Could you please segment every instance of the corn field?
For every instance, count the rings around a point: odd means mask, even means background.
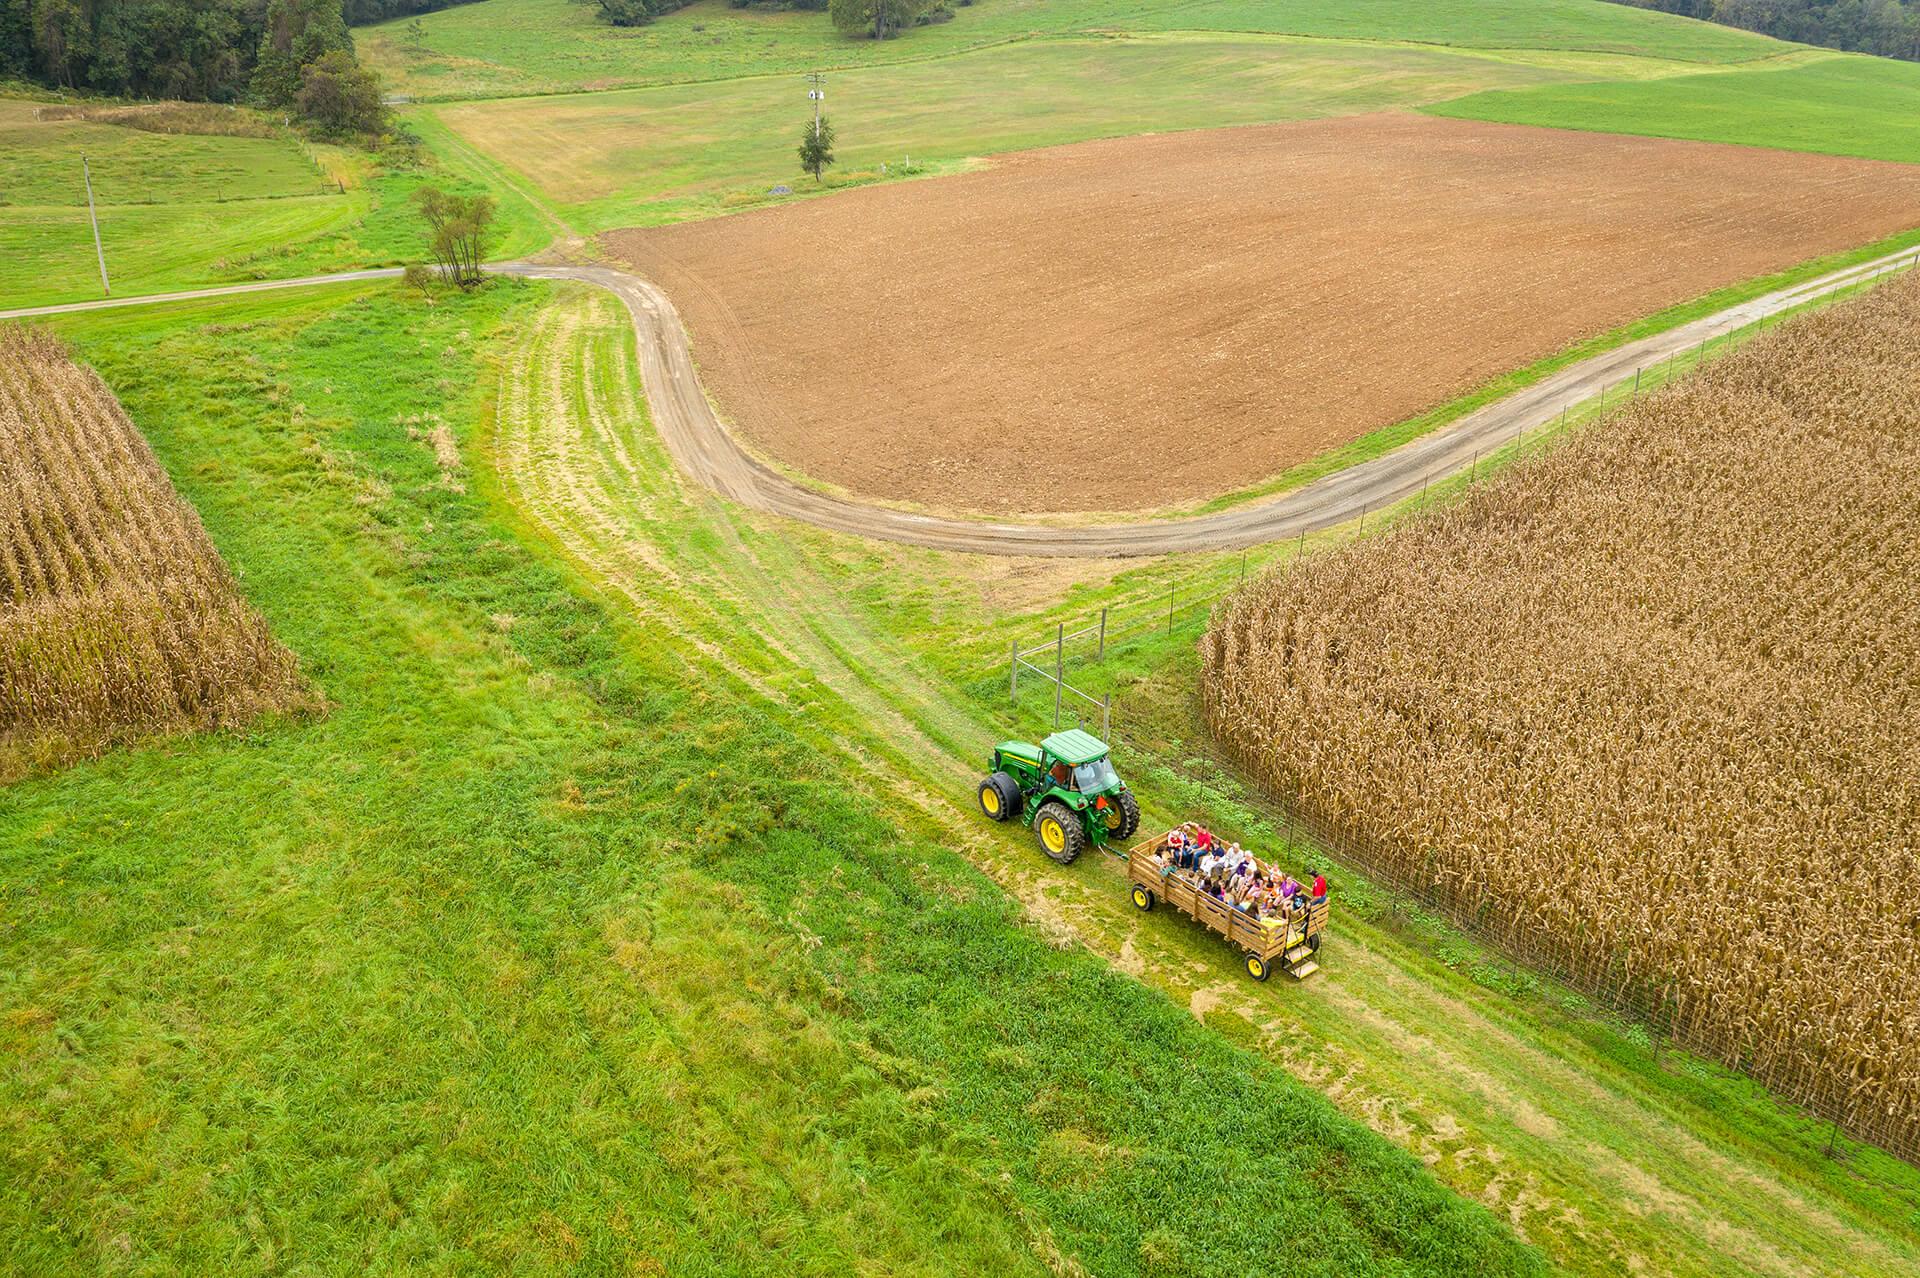
[[[291,654],[274,641],[263,619],[248,605],[191,508],[181,501],[143,438],[97,375],[73,362],[56,338],[16,326],[0,326],[0,777],[85,756],[144,733],[240,725],[264,710],[297,708],[311,704]]]
[[[1253,584],[1222,608],[1203,644],[1205,716],[1229,756],[1286,804],[1521,957],[1647,1015],[1678,1042],[1744,1070],[1779,1093],[1910,1159],[1920,1157],[1920,276],[1909,275],[1855,301],[1792,321],[1694,377],[1639,401],[1431,515]]]

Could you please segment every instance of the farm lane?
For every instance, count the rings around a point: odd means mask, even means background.
[[[1360,463],[1279,496],[1204,516],[1127,523],[1072,526],[975,521],[881,507],[809,489],[749,453],[719,419],[698,380],[685,327],[662,289],[635,275],[608,267],[511,264],[499,270],[535,278],[575,280],[605,287],[623,299],[632,316],[641,352],[643,382],[657,428],[678,465],[693,479],[743,505],[835,531],[945,550],[1006,555],[1103,558],[1242,548],[1334,527],[1413,495],[1427,484],[1469,468],[1477,458],[1556,418],[1565,406],[1582,402],[1673,355],[1904,264],[1912,255],[1904,251],[1749,300],[1702,319],[1588,358],[1382,456]]]
[[[1206,515],[1125,523],[1067,525],[978,521],[883,507],[810,489],[749,453],[719,418],[699,381],[686,328],[665,292],[649,281],[613,267],[512,262],[487,268],[506,276],[591,283],[618,296],[632,317],[641,357],[642,381],[656,426],[676,464],[693,480],[742,505],[843,533],[950,551],[1020,556],[1110,558],[1251,547],[1337,526],[1412,496],[1428,484],[1471,468],[1478,458],[1559,417],[1562,411],[1632,379],[1636,370],[1698,348],[1703,343],[1920,259],[1909,249],[1736,304],[1709,316],[1577,362],[1405,445],[1277,496]],[[393,278],[401,271],[389,268],[146,296],[0,311],[3,320],[225,296],[276,289]]]
[[[165,293],[106,298],[83,302],[0,310],[0,321],[207,299],[258,292],[401,277],[403,268],[374,268],[313,276],[260,281]]]

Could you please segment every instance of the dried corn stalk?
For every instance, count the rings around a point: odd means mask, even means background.
[[[1675,1034],[1892,1146],[1920,1150],[1920,277],[1909,276],[1862,299],[1789,324],[1685,383],[1649,397],[1438,513],[1250,586],[1224,610],[1205,642],[1204,706],[1216,737],[1257,778],[1401,878],[1481,918],[1518,948],[1671,1020]]]

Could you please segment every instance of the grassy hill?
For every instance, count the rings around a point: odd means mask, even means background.
[[[1428,108],[1440,114],[1506,122],[1743,144],[1912,163],[1920,161],[1920,65],[1855,55],[1821,56],[1779,69],[1744,70],[1737,74],[1694,74],[1655,81],[1578,83],[1482,92]]]
[[[102,243],[115,296],[399,263],[421,257],[424,232],[406,197],[424,181],[458,185],[462,180],[439,165],[378,161],[363,152],[309,143],[257,115],[203,106],[74,108],[0,97],[0,309],[99,297],[100,285],[81,161],[90,163]],[[531,250],[547,239],[524,206],[510,204],[503,209],[501,251]]]
[[[598,21],[594,7],[567,0],[487,0],[423,16],[424,42],[411,45],[404,21],[363,29],[355,34],[363,55],[399,91],[423,100],[558,93],[853,67],[937,57],[1024,40],[1109,31],[1257,33],[1445,45],[1465,48],[1576,50],[1707,63],[1730,63],[1771,56],[1787,46],[1750,33],[1593,0],[1432,0],[1413,6],[1390,0],[988,0],[956,10],[955,19],[879,43],[840,35],[822,13],[740,11],[721,0],[706,0],[639,28],[614,28]]]
[[[840,134],[830,186],[954,171],[996,153],[1110,136],[1409,108],[1553,125],[1659,132],[1659,122],[1694,113],[1695,137],[1822,149],[1851,144],[1855,154],[1906,154],[1900,99],[1920,78],[1906,63],[1848,72],[1845,60],[1728,28],[1595,0],[1455,0],[1414,7],[1382,3],[1174,0],[1103,3],[995,0],[961,9],[953,20],[881,43],[838,36],[821,15],[697,5],[635,30],[594,26],[587,7],[553,0],[488,0],[428,16],[422,44],[397,45],[402,28],[391,24],[362,33],[368,55],[391,79],[428,103],[408,113],[436,149],[461,152],[573,235],[719,214],[817,189],[799,176],[792,148],[808,112],[798,72],[831,66],[827,108]],[[1805,97],[1835,105],[1800,120]],[[1855,90],[1868,94],[1863,114],[1843,105]]]

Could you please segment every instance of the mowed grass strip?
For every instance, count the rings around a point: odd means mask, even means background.
[[[1733,63],[1770,56],[1791,46],[1739,30],[1595,0],[1432,0],[1413,6],[1390,0],[988,0],[958,9],[952,21],[916,29],[883,43],[840,35],[822,12],[746,12],[720,0],[693,5],[640,28],[617,29],[598,21],[594,7],[565,0],[489,0],[485,6],[458,6],[423,16],[424,43],[413,45],[403,20],[357,31],[359,51],[399,91],[427,100],[579,92],[647,84],[704,81],[923,60],[1032,38],[1101,32],[1195,31],[1256,33],[1489,48],[1582,50],[1705,63]]]
[[[1659,80],[1548,85],[1525,89],[1492,90],[1428,108],[1435,114],[1525,124],[1734,143],[1910,163],[1920,162],[1920,67],[1914,63],[1861,56],[1833,56],[1776,70],[1756,68],[1728,74],[1706,73]]]
[[[0,1073],[0,1269],[51,1273],[120,1265],[172,1272],[511,1270],[522,1273],[843,1274],[851,1263],[893,1273],[1457,1274],[1539,1274],[1542,1264],[1484,1211],[1444,1192],[1417,1164],[1174,1006],[1023,923],[1019,908],[928,831],[867,795],[855,761],[799,743],[776,710],[721,675],[668,628],[629,624],[578,592],[546,553],[530,550],[474,470],[491,357],[549,292],[506,285],[432,305],[396,290],[88,318],[66,326],[111,381],[335,707],[325,720],[240,741],[198,738],[13,786],[0,809],[0,1038],[10,1066]],[[1227,1221],[1313,1231],[1314,1253],[1251,1246]]]

